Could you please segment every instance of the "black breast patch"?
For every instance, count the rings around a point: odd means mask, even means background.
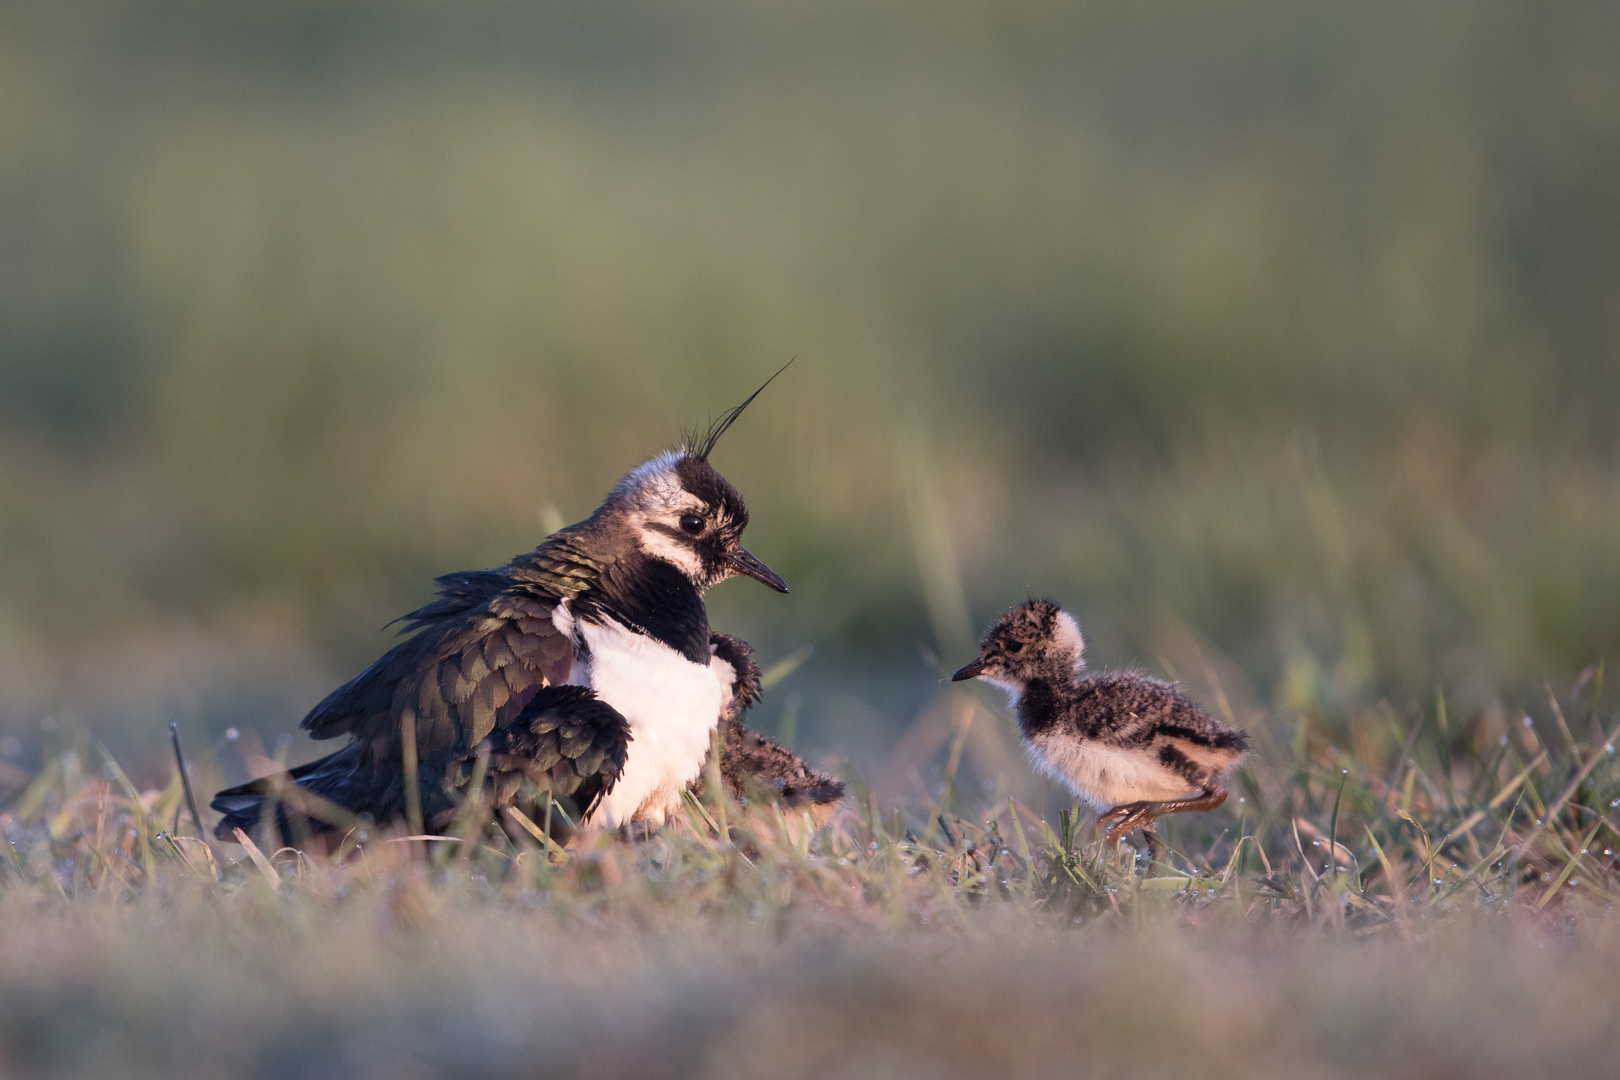
[[[606,614],[678,651],[690,662],[706,666],[709,661],[710,629],[705,605],[697,589],[676,567],[656,558],[619,559],[603,574],[599,589],[580,596],[572,605],[576,616],[590,617],[594,613]]]

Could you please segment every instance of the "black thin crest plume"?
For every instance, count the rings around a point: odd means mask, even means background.
[[[689,454],[699,460],[706,460],[719,440],[759,394],[796,359],[796,355],[785,364],[739,405],[723,414],[711,423],[706,432],[700,436],[688,435],[682,439]]]

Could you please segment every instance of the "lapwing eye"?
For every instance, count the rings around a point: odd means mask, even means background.
[[[703,532],[705,525],[705,521],[701,516],[694,514],[686,514],[681,517],[679,523],[683,531],[695,536]]]
[[[1019,653],[1023,650],[1025,643],[1021,641],[1009,641],[1005,646],[1006,651],[1011,655],[1015,655]]]

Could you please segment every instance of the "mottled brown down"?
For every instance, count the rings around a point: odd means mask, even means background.
[[[832,816],[845,795],[844,783],[808,765],[802,757],[746,726],[741,718],[760,697],[760,670],[749,645],[734,636],[716,633],[712,637],[715,657],[730,664],[737,674],[720,719],[720,778],[726,794],[744,806],[779,804],[784,813],[795,817],[808,809],[818,827]],[[707,768],[691,788],[700,798],[707,796]]]

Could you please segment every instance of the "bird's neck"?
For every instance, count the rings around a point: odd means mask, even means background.
[[[1035,736],[1051,729],[1057,725],[1060,713],[1061,697],[1061,686],[1047,675],[1037,675],[1026,680],[1018,696],[1016,711],[1021,728],[1026,736]]]
[[[609,616],[631,629],[666,644],[694,664],[707,665],[710,659],[710,628],[702,595],[682,571],[668,563],[639,552],[618,558],[604,567],[595,584],[572,602],[576,617]]]
[[[605,506],[585,521],[556,532],[530,553],[512,562],[510,572],[556,595],[569,598],[575,616],[590,619],[608,617],[681,653],[690,663],[708,665],[710,630],[702,594],[678,567],[642,552],[625,522],[605,512]]]

